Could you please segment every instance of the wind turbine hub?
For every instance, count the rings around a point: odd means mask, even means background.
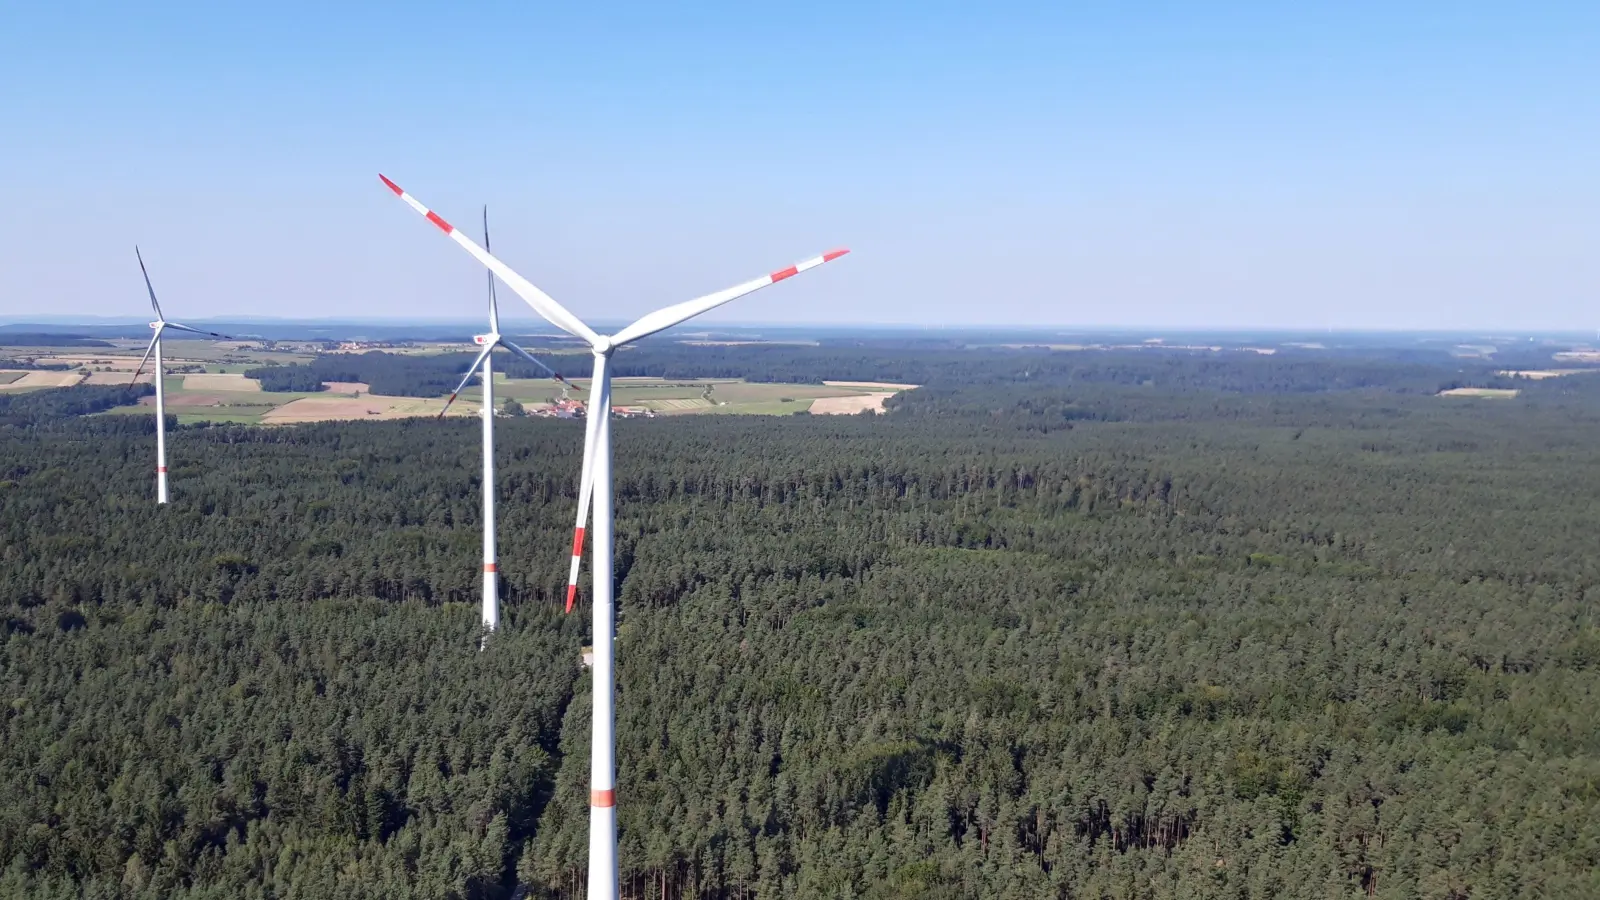
[[[598,335],[596,341],[593,346],[593,352],[598,356],[604,356],[609,357],[615,348],[610,337],[605,335]]]

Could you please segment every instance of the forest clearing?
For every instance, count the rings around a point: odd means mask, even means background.
[[[914,389],[920,386],[915,384],[904,384],[887,382],[853,381],[823,380],[822,384],[831,387],[853,388],[880,391],[895,392]]]
[[[814,414],[827,415],[837,415],[854,414],[866,411],[883,412],[885,402],[897,392],[877,392],[861,395],[830,398],[821,398],[813,401],[810,411]]]

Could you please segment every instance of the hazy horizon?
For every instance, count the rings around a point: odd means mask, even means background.
[[[1219,330],[1584,331],[1600,324],[1600,184],[1591,157],[1600,134],[1600,7],[1350,3],[1316,11],[1246,3],[1223,10],[1159,4],[1080,11],[1007,4],[812,4],[793,12],[715,3],[668,9],[627,3],[600,9],[348,4],[335,8],[297,2],[233,11],[193,3],[18,7],[0,38],[0,78],[20,88],[0,97],[10,162],[0,173],[10,212],[0,227],[0,317],[52,312],[138,318],[148,309],[132,248],[140,244],[167,314],[179,321],[251,316],[473,320],[482,304],[483,270],[381,187],[380,170],[471,234],[488,202],[497,254],[586,320],[621,321],[843,244],[856,251],[843,261],[707,316],[703,325]]]
[[[770,321],[724,318],[712,321],[695,320],[664,332],[668,337],[707,333],[766,332],[811,334],[880,332],[896,336],[921,332],[1036,334],[1042,337],[1127,337],[1134,334],[1149,337],[1301,337],[1327,334],[1331,336],[1570,339],[1586,343],[1600,342],[1600,329],[1577,327],[1529,328],[1501,327],[1452,328],[1314,327],[1216,327],[1113,323],[1100,325],[1009,323],[1001,322],[977,324],[942,323],[920,324],[863,321],[848,323],[793,321]],[[185,317],[184,321],[201,324],[350,326],[417,327],[446,327],[481,331],[483,322],[469,314],[435,316],[260,316],[254,315]],[[60,314],[33,316],[0,314],[0,329],[12,330],[32,325],[57,331],[79,325],[88,329],[126,326],[143,330],[147,317],[112,315],[105,316]],[[531,313],[500,314],[504,332],[563,334],[559,329]],[[599,318],[590,324],[618,328],[628,323],[622,320]],[[178,340],[201,339],[177,335]]]

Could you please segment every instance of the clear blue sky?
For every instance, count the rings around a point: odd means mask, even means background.
[[[142,244],[169,315],[467,315],[477,312],[482,276],[475,263],[380,187],[381,170],[448,218],[469,223],[490,203],[496,251],[584,318],[615,320],[724,286],[841,243],[853,256],[726,308],[713,321],[1309,327],[1598,327],[1600,312],[1600,3],[1425,2],[1227,3],[598,3],[0,3],[0,313],[143,314],[133,243]]]

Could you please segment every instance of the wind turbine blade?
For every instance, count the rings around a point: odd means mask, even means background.
[[[489,304],[490,332],[499,334],[494,272],[487,272]],[[490,252],[490,240],[487,213],[487,205],[483,207],[484,248],[485,252]]]
[[[136,383],[138,378],[142,373],[143,367],[149,359],[159,340],[161,332],[165,326],[164,323],[158,326],[132,378],[129,383],[130,386]]]
[[[380,178],[386,186],[416,211],[421,214],[504,281],[538,313],[552,324],[598,348],[606,346],[598,334],[553,299],[422,204],[381,173]]]
[[[580,472],[580,488],[567,591],[565,611],[571,613],[576,597],[587,520],[592,502],[593,484],[594,450],[601,417],[594,414],[594,400],[599,377],[591,378],[586,423],[584,448]],[[603,359],[597,356],[595,376],[600,375],[600,366],[604,365]]]
[[[495,343],[491,342],[485,345],[465,374],[457,388],[452,392],[438,416],[440,418],[444,417],[449,407],[478,371],[484,360],[492,351]]]
[[[136,244],[136,255],[147,286],[147,291],[158,321],[164,320],[164,315],[160,308],[139,249]]]
[[[848,254],[848,249],[838,249],[718,292],[661,309],[646,315],[612,336],[613,345],[618,346],[646,337],[757,290]]]
[[[226,340],[234,340],[236,339],[224,334],[208,331],[198,329],[177,323],[163,323],[168,327],[187,332],[204,335]]]
[[[566,379],[527,351],[509,340],[502,340],[498,343],[545,372],[556,381],[566,383]]]

